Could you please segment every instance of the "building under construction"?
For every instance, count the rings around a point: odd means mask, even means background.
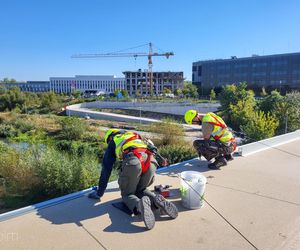
[[[145,96],[151,95],[151,86],[153,95],[159,95],[163,93],[164,89],[168,89],[172,91],[172,93],[177,89],[183,87],[184,78],[183,76],[183,72],[173,72],[169,71],[165,72],[152,72],[152,87],[150,81],[150,75],[148,71],[137,70],[139,71],[126,71],[122,73],[125,75],[126,87],[130,96],[139,94]]]

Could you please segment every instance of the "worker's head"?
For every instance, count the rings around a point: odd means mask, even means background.
[[[197,111],[195,110],[189,110],[185,113],[184,118],[187,124],[191,124],[190,125],[194,123],[195,124],[199,124],[200,120],[201,120],[199,116]]]
[[[120,133],[122,131],[119,129],[111,128],[113,129],[109,129],[106,133],[104,137],[104,142],[108,144],[110,140],[111,140],[113,136]]]

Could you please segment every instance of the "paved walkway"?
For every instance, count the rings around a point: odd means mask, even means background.
[[[165,249],[277,249],[300,249],[300,139],[292,142],[244,157],[238,157],[227,166],[218,171],[208,170],[206,161],[195,159],[189,162],[176,165],[157,175],[155,184],[172,184],[172,195],[171,199],[178,207],[180,212],[178,218],[174,220],[170,220],[166,217],[157,216],[157,221],[153,230],[145,231],[143,223],[136,217],[130,217],[111,206],[112,202],[119,200],[120,194],[118,188],[113,188],[107,191],[101,202],[96,203],[85,196],[8,220],[0,222],[0,249],[7,249]],[[182,206],[179,193],[180,181],[177,174],[189,170],[199,171],[208,178],[205,196],[206,202],[202,209],[188,210]]]

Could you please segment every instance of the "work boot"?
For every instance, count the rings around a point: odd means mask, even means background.
[[[101,198],[97,192],[98,191],[95,191],[91,192],[88,196],[88,198],[95,199],[101,200],[99,199]]]
[[[154,227],[155,223],[155,217],[151,209],[151,202],[149,197],[145,196],[143,196],[139,201],[137,205],[137,209],[140,214],[143,221],[147,229],[150,230]]]
[[[227,162],[223,156],[218,156],[220,157],[216,157],[214,162],[213,163],[209,163],[208,166],[208,168],[216,170],[221,168],[219,167],[226,166],[227,164]]]
[[[230,161],[234,160],[233,156],[230,154],[226,154],[228,155],[224,155],[224,159],[225,158],[227,162]]]
[[[157,194],[154,199],[154,203],[166,214],[173,219],[175,219],[178,215],[178,210],[176,206],[172,203],[165,199],[162,195],[158,194]]]

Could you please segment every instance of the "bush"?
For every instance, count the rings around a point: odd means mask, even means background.
[[[271,113],[267,113],[267,115],[262,111],[257,111],[259,112],[255,112],[253,117],[249,121],[246,125],[242,126],[241,127],[242,131],[246,134],[249,139],[248,141],[257,141],[268,138],[273,137],[278,126],[278,121],[274,117],[269,114]]]
[[[30,123],[25,121],[21,119],[21,117],[20,117],[15,120],[13,120],[9,123],[12,125],[18,130],[22,133],[25,133],[30,131],[34,129],[35,128],[34,125],[30,124]]]
[[[30,155],[28,155],[28,152],[18,151],[14,149],[10,148],[4,144],[0,142],[0,175],[4,180],[6,192],[6,195],[10,194],[23,196],[27,195],[33,191],[39,183],[39,178],[36,176],[34,168],[30,161]]]
[[[220,94],[219,94],[222,112],[222,115],[221,115],[226,123],[231,126],[235,129],[238,130],[240,126],[239,122],[243,121],[243,117],[238,117],[240,116],[239,111],[242,116],[244,111],[245,115],[248,111],[253,111],[255,105],[254,92],[246,89],[248,85],[245,83],[241,83],[237,85],[234,84],[223,86]]]
[[[288,115],[288,132],[294,131],[298,129],[300,129],[300,92],[298,91],[293,91],[295,92],[288,93],[286,97],[286,100],[290,109],[289,108]]]
[[[60,152],[60,151],[53,148],[32,147],[27,150],[18,151],[0,142],[0,194],[3,196],[4,206],[17,207],[26,205],[33,200],[37,201],[41,197],[48,198],[62,195],[87,188],[98,183],[99,173],[99,166],[97,156],[93,154],[84,153],[80,156]],[[14,197],[20,197],[20,199],[14,199]]]
[[[191,145],[167,145],[160,148],[159,149],[160,154],[164,157],[168,159],[169,164],[173,164],[179,162],[186,161],[184,160],[189,160],[198,156],[197,152],[194,149]]]
[[[12,125],[6,124],[0,124],[0,138],[12,138],[16,136],[17,136],[18,132],[17,131]]]
[[[54,149],[49,148],[41,154],[37,153],[35,157],[35,164],[37,172],[42,182],[43,189],[46,195],[54,196],[61,195],[79,190],[96,184],[98,180],[99,172],[98,162],[96,157],[92,157],[86,154],[80,157],[75,155],[70,156],[70,155],[66,153],[62,153]]]
[[[175,123],[171,120],[164,120],[163,122],[153,123],[151,127],[151,132],[157,133],[159,137],[157,137],[154,141],[156,145],[156,146],[165,145],[182,144],[183,141],[184,143],[184,137],[183,139],[184,134],[184,130],[182,126]]]
[[[60,121],[61,127],[62,125],[62,129],[60,132],[60,137],[67,140],[80,140],[82,136],[87,129],[87,127],[86,123],[82,121],[78,118],[74,117],[66,117]]]

